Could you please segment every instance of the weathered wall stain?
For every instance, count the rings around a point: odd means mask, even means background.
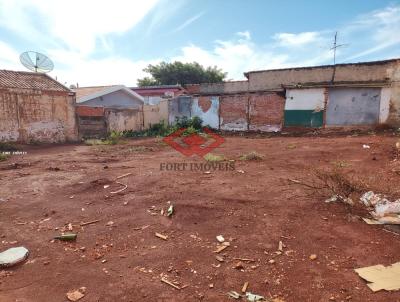
[[[249,130],[255,131],[274,132],[280,131],[282,127],[283,115],[285,103],[284,97],[279,95],[275,93],[265,93],[261,94],[254,94],[250,95],[249,104]]]
[[[74,108],[75,98],[68,92],[42,91],[23,89],[14,89],[11,90],[5,89],[0,89],[0,140],[7,141],[32,142],[55,142],[76,141],[78,136]]]
[[[201,118],[203,122],[203,125],[208,126],[215,129],[219,129],[219,98],[215,96],[213,97],[208,96],[204,97],[194,98],[192,102],[191,112],[191,116],[197,116]]]
[[[220,129],[225,130],[240,131],[244,131],[248,130],[248,97],[245,93],[240,95],[228,95],[220,97]]]

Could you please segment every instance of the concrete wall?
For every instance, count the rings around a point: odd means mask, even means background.
[[[76,141],[78,138],[78,134],[74,106],[75,100],[73,95],[69,95],[69,92],[38,91],[23,89],[2,89],[0,92],[0,141],[16,141],[24,143],[35,142],[46,142],[51,143],[55,142]]]
[[[326,125],[330,126],[357,125],[374,125],[379,123],[381,88],[329,88],[326,118]]]
[[[216,96],[202,96],[195,99],[194,97],[191,108],[191,117],[196,116],[200,117],[203,121],[204,126],[208,125],[212,128],[217,129],[219,128],[219,98]]]
[[[143,129],[143,111],[139,109],[127,109],[105,108],[105,116],[107,127],[108,132],[116,131],[118,132],[128,130],[139,131]]]
[[[309,89],[286,89],[285,117],[284,120],[285,126],[292,127],[292,126],[299,127],[321,127],[323,124],[325,101],[325,88],[313,88]]]
[[[283,69],[254,72],[248,73],[249,81],[249,90],[251,91],[275,89],[280,89],[284,85],[291,85],[311,83],[331,82],[334,70],[333,66],[318,67],[304,68]],[[385,62],[374,62],[362,64],[354,64],[336,65],[335,82],[371,82],[369,81],[383,82],[394,77],[393,76],[399,63],[396,61],[389,61]]]
[[[168,115],[168,100],[163,100],[165,101],[161,101],[158,105],[144,105],[143,107],[144,123],[144,128],[147,129],[152,125],[153,125],[162,121],[166,123],[168,123],[169,116]]]
[[[140,108],[143,104],[141,101],[121,90],[109,94],[80,103],[78,104],[80,105],[97,107],[118,108]]]
[[[193,116],[191,115],[192,101],[193,101],[191,96],[180,96],[169,101],[168,111],[169,113],[169,121],[168,121],[170,125],[174,124],[176,120],[176,118],[180,118],[184,116],[190,118]]]

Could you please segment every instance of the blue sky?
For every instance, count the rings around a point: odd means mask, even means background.
[[[139,1],[115,0],[111,1],[77,0],[64,1],[54,0],[0,0],[0,69],[23,70],[18,58],[20,53],[26,50],[36,50],[47,54],[55,62],[55,69],[49,74],[66,84],[94,85],[113,84],[135,85],[137,79],[145,75],[142,70],[145,66],[163,61],[181,60],[187,62],[197,61],[206,66],[218,66],[228,73],[228,79],[241,80],[245,71],[274,68],[331,64],[333,55],[330,49],[335,31],[339,31],[339,43],[348,44],[338,50],[337,59],[338,63],[377,60],[400,57],[400,1],[370,0],[338,0],[334,1],[288,0],[248,0],[144,0]]]

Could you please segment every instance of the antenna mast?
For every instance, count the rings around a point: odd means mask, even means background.
[[[336,52],[337,48],[349,45],[347,44],[337,44],[338,36],[338,32],[336,31],[334,36],[334,40],[333,45],[330,49],[331,50],[333,50],[333,71],[332,78],[331,82],[333,83],[335,78],[336,68]]]

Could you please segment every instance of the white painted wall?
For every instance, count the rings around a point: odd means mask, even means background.
[[[203,110],[199,105],[198,100],[199,102],[198,98],[194,98],[193,101],[191,111],[192,109],[192,116],[196,116],[200,117],[203,121],[203,125],[205,126],[207,125],[211,127],[211,128],[218,129],[219,125],[219,98],[216,96],[212,96],[211,98],[210,96],[211,104],[211,105],[209,109],[205,112]]]
[[[305,89],[286,89],[286,97],[285,110],[324,110],[324,88],[309,88]]]

